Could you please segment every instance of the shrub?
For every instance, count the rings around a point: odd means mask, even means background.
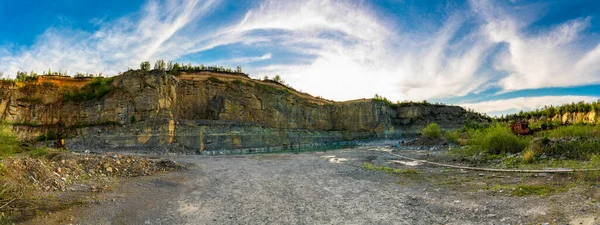
[[[432,138],[439,138],[442,136],[442,132],[438,124],[433,122],[431,123],[429,123],[421,132],[422,136]]]
[[[444,138],[448,141],[452,143],[457,144],[459,139],[459,136],[458,131],[454,130],[456,131],[446,131],[444,134]]]
[[[517,153],[522,151],[528,144],[526,139],[519,138],[513,134],[509,128],[504,126],[500,124],[495,124],[491,126],[491,127],[481,131],[475,131],[472,133],[468,144],[480,150],[484,150],[491,154]]]
[[[528,150],[524,152],[523,157],[523,163],[531,163],[535,160],[534,155],[535,157],[535,152],[532,150]]]

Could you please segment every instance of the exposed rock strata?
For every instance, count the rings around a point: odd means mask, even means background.
[[[146,73],[139,71],[131,71],[114,78],[111,84],[112,91],[99,99],[81,102],[63,101],[63,93],[71,89],[78,89],[91,80],[83,79],[52,77],[42,77],[35,82],[21,83],[4,83],[0,89],[0,114],[3,120],[14,125],[14,129],[21,139],[32,139],[49,131],[61,129],[66,135],[65,145],[74,150],[95,149],[124,149],[191,153],[227,149],[251,149],[312,146],[325,143],[337,143],[360,139],[397,137],[415,134],[429,122],[438,122],[443,129],[459,128],[467,119],[482,120],[479,116],[456,106],[437,106],[417,104],[394,109],[381,102],[365,99],[343,102],[336,102],[314,97],[294,90],[273,82],[254,80],[242,74],[205,72],[185,73],[173,76],[157,71]]]

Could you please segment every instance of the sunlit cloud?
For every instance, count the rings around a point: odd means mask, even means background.
[[[397,101],[408,100],[441,99],[460,96],[495,88],[502,92],[549,87],[564,87],[600,83],[600,40],[590,40],[583,44],[582,39],[593,21],[589,16],[561,22],[533,32],[526,30],[536,19],[538,11],[525,16],[514,13],[510,5],[489,1],[471,1],[463,7],[446,7],[446,13],[437,24],[422,23],[421,27],[408,29],[403,25],[406,21],[379,13],[372,6],[370,1],[344,1],[322,0],[292,1],[260,0],[218,24],[209,17],[217,6],[234,3],[221,0],[169,0],[147,2],[135,16],[130,15],[120,18],[103,18],[90,21],[99,29],[91,32],[51,26],[29,47],[0,46],[0,71],[13,76],[19,70],[67,70],[72,74],[76,72],[100,73],[114,75],[129,68],[137,68],[141,61],[158,59],[173,60],[185,58],[186,62],[233,66],[240,65],[254,77],[279,75],[296,89],[334,100],[345,100],[373,97],[376,93]],[[519,103],[519,99],[469,104],[487,112],[493,109],[484,107],[491,104],[499,110],[501,104]],[[236,50],[226,54],[228,58],[210,57],[211,51],[226,46],[237,46]],[[194,61],[196,55],[207,61]],[[517,105],[525,109],[533,105]],[[547,97],[558,102],[557,97]],[[247,53],[246,48],[254,50]]]

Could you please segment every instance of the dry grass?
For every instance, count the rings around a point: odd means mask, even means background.
[[[535,161],[535,152],[532,150],[528,150],[523,153],[523,163],[531,163]]]

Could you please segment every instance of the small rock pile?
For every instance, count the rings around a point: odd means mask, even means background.
[[[123,155],[118,153],[97,155],[93,154],[82,154],[61,152],[59,153],[52,153],[43,158],[32,158],[28,157],[20,158],[13,158],[4,160],[5,168],[4,174],[8,174],[17,180],[26,178],[23,182],[28,181],[36,188],[43,191],[64,191],[73,184],[88,181],[97,181],[109,177],[133,177],[150,175],[157,172],[174,171],[180,171],[186,168],[171,160],[150,160],[145,158],[129,155]]]
[[[419,137],[415,138],[409,139],[401,141],[394,147],[411,150],[439,150],[445,148],[446,148],[450,145],[451,145],[449,142],[442,138]]]

